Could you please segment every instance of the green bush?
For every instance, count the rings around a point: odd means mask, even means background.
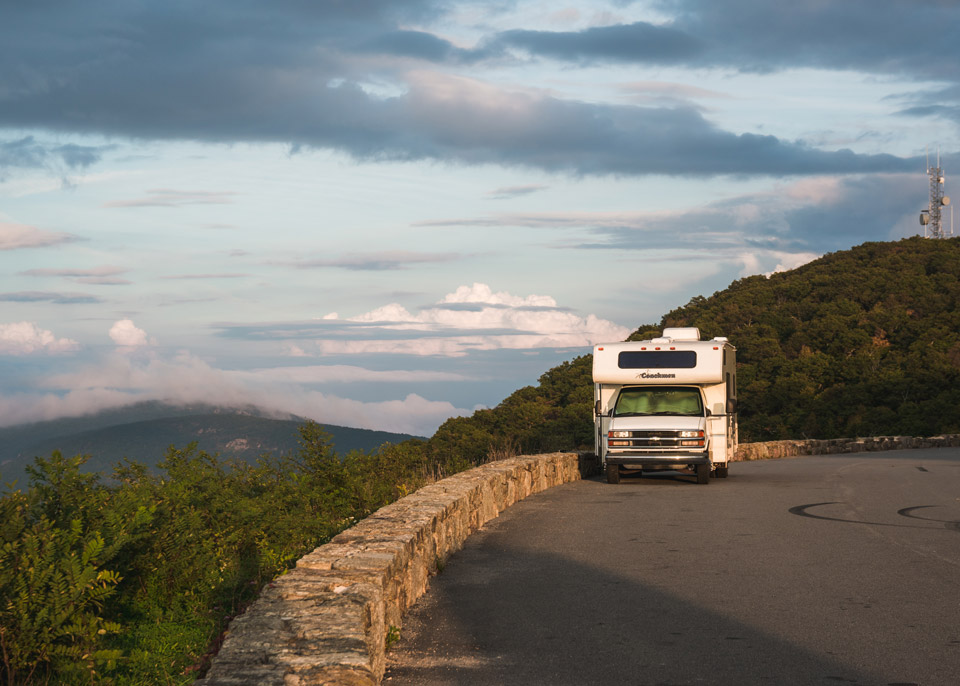
[[[30,488],[6,492],[0,499],[0,644],[3,662],[0,683],[21,685],[50,683],[187,684],[199,675],[230,619],[251,603],[263,585],[291,567],[299,557],[374,510],[419,487],[439,473],[449,473],[466,465],[462,460],[433,461],[421,440],[386,446],[372,453],[353,451],[341,457],[332,450],[330,434],[311,422],[300,429],[300,449],[295,455],[264,456],[254,465],[226,460],[191,446],[169,449],[156,475],[134,461],[118,466],[109,480],[79,471],[87,457],[38,459],[29,470]]]
[[[152,517],[150,509],[100,485],[98,476],[78,472],[86,457],[64,458],[57,452],[48,460],[38,459],[30,471],[35,486],[25,494],[17,490],[0,498],[0,650],[6,684],[48,680],[54,673],[62,678],[93,680],[116,667],[121,652],[108,646],[110,637],[120,631],[120,625],[111,619],[108,604],[122,578],[117,566],[124,550],[141,538]]]

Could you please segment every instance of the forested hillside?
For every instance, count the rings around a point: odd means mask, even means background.
[[[668,326],[697,326],[704,337],[727,336],[738,349],[741,441],[893,434],[929,435],[960,431],[960,239],[930,240],[917,237],[890,243],[870,243],[826,256],[793,271],[743,278],[709,297],[699,296],[665,315],[659,323],[640,326],[630,339],[637,340],[657,335]],[[449,419],[428,443],[430,448],[456,452],[474,461],[487,451],[533,451],[592,447],[592,417],[591,356],[583,356],[545,372],[538,386],[519,389],[494,409],[477,411],[472,417]]]
[[[698,326],[706,336],[727,335],[738,348],[741,439],[754,440],[896,434],[925,435],[960,431],[960,239],[930,240],[917,237],[893,243],[868,243],[847,251],[830,254],[793,271],[742,279],[709,298],[699,297],[664,316],[659,326]],[[645,337],[642,327],[632,337]]]
[[[592,446],[592,407],[593,403],[592,356],[587,354],[553,368],[541,376],[537,387],[527,386],[516,391],[494,408],[476,411],[471,417],[457,417],[447,420],[425,444],[427,450],[436,456],[455,455],[469,462],[478,463],[491,457],[574,449],[580,446]]]

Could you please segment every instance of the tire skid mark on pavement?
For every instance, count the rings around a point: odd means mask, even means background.
[[[820,520],[899,528],[906,528],[931,530],[936,527],[919,526],[915,525],[867,521],[822,515],[809,512],[811,508],[837,504],[844,504],[838,501],[825,502],[800,505],[789,508],[789,513],[799,516]],[[921,505],[898,509],[897,514],[907,518],[944,524],[944,529],[960,532],[960,521],[936,519],[916,516],[913,511],[925,508],[938,507],[935,505]]]

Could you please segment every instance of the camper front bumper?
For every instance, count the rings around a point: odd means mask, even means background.
[[[660,453],[649,453],[637,451],[615,453],[608,452],[605,457],[605,463],[619,465],[629,468],[638,468],[654,466],[672,466],[706,464],[711,464],[708,452],[672,452],[668,454]]]

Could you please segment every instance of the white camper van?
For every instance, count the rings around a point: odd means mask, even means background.
[[[619,483],[621,473],[665,469],[695,472],[698,484],[708,484],[711,475],[725,478],[737,447],[736,394],[736,349],[723,337],[701,342],[698,328],[665,328],[661,337],[650,340],[596,345],[593,358],[593,379],[595,386],[595,431],[596,451],[610,483]]]

